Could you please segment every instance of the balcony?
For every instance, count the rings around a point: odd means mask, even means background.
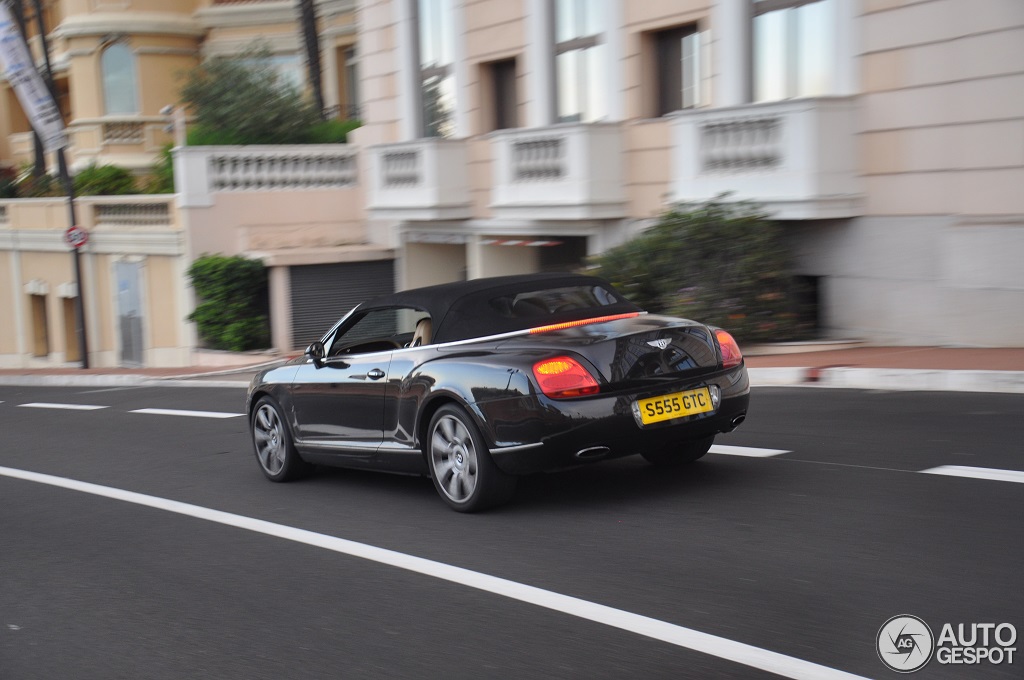
[[[100,118],[84,118],[76,119],[67,125],[70,145],[68,152],[73,171],[77,171],[91,164],[102,165],[110,164],[141,172],[150,171],[163,145],[171,141],[171,135],[166,131],[167,119],[162,116],[108,116]],[[33,136],[31,132],[11,133],[8,140],[12,161],[20,164],[33,162],[34,154]],[[56,167],[55,155],[49,153],[47,160],[50,167]]]
[[[778,219],[805,220],[854,217],[860,214],[862,191],[858,178],[856,140],[856,107],[854,98],[817,98],[716,109],[703,109],[677,114],[672,122],[673,154],[672,202],[701,202],[728,192],[730,199],[754,201],[761,204]]]
[[[617,124],[563,124],[542,128],[501,130],[491,134],[493,153],[493,181],[491,209],[496,218],[548,220],[569,219],[608,219],[625,217],[627,209],[624,183],[621,133]]]
[[[318,191],[354,188],[358,183],[357,162],[357,149],[349,145],[329,144],[328,145],[220,146],[183,147],[175,150],[175,173],[181,205],[186,207],[207,206],[213,205],[213,195],[217,193],[239,192]]]
[[[412,221],[469,219],[472,212],[467,172],[468,156],[466,145],[462,141],[437,138],[426,138],[404,143],[378,145],[369,148],[370,179],[368,209],[372,218]]]

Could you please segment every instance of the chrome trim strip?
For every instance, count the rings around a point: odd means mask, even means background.
[[[336,359],[348,356],[368,357],[377,354],[396,353],[414,350],[437,349],[475,343],[497,341],[531,334],[531,328],[504,333],[436,344],[431,344],[414,347],[401,347],[390,350],[351,355],[340,355],[336,357],[329,357]],[[332,334],[348,317],[352,312],[348,314],[323,336],[324,340]],[[636,316],[645,316],[650,313],[642,309]]]
[[[526,335],[530,335],[533,329],[522,329],[524,330],[512,331],[493,335],[448,342],[434,345],[426,345],[416,348],[403,348],[406,349],[420,349],[430,347],[434,347],[439,348],[474,343],[501,340]],[[649,315],[647,311],[643,310],[637,313],[637,316],[644,316]]]
[[[533,449],[544,446],[543,442],[535,442],[537,443],[526,444],[506,447],[502,447],[491,449],[491,453],[511,453]]]
[[[330,449],[354,450],[375,451],[381,447],[379,443],[370,444],[355,442],[351,442],[323,440],[305,440],[295,439],[296,446],[305,447],[312,447]]]
[[[374,451],[382,450],[389,451],[420,451],[416,447],[396,442],[370,443],[323,440],[305,440],[295,439],[295,445],[302,447],[311,447],[328,449]]]
[[[379,450],[386,451],[402,451],[415,452],[419,453],[421,450],[414,446],[400,443],[401,442],[385,442],[380,445]]]

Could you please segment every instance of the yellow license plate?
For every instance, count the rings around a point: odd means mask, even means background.
[[[637,404],[641,422],[646,425],[686,416],[709,412],[714,409],[708,387],[703,387],[698,389],[639,400]]]

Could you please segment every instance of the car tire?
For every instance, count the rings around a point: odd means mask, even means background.
[[[640,454],[649,462],[660,467],[675,467],[693,462],[703,457],[714,443],[715,435],[702,439],[688,441],[669,445],[659,450],[644,452]]]
[[[517,479],[497,468],[474,420],[463,408],[453,404],[446,404],[438,409],[431,419],[424,444],[425,453],[434,486],[441,498],[453,509],[460,512],[474,512],[498,505],[509,500],[514,492]]]
[[[313,466],[302,460],[295,448],[282,410],[275,400],[268,396],[264,396],[257,402],[250,419],[250,427],[256,458],[262,472],[269,479],[276,482],[292,481],[309,473]]]

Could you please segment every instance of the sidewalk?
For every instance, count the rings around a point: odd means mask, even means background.
[[[1024,348],[869,347],[837,343],[805,343],[751,347],[745,359],[754,386],[790,386],[794,385],[892,390],[928,390],[1017,393],[1024,394]],[[0,385],[105,386],[185,385],[244,388],[258,370],[284,362],[262,360],[251,365],[228,369],[211,369],[207,367],[160,368],[90,368],[0,369]]]
[[[866,389],[1024,393],[1024,348],[876,347],[859,346],[829,349],[829,343],[812,345],[817,351],[792,351],[794,346],[777,346],[776,352],[785,349],[787,353],[772,353],[772,348],[756,348],[746,359],[752,383],[756,385],[804,385]]]

